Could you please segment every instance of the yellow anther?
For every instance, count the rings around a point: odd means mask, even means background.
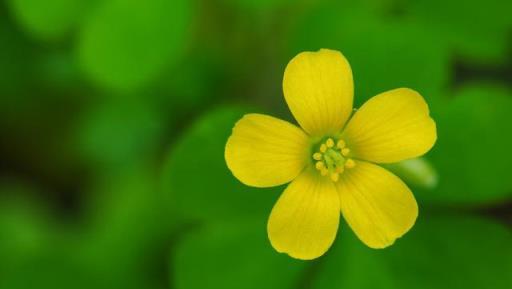
[[[330,175],[331,180],[335,182],[337,182],[339,178],[339,174],[336,172],[332,173]]]
[[[345,163],[345,167],[350,168],[356,167],[354,166],[356,165],[355,161],[351,159],[347,159]]]
[[[327,146],[324,144],[323,143],[320,147],[320,152],[325,153],[327,149]]]
[[[350,149],[348,148],[343,148],[341,151],[341,152],[343,156],[347,156],[350,152]]]
[[[317,153],[319,152],[313,154],[313,159],[317,160],[318,161],[322,160],[322,153]]]
[[[333,142],[332,138],[329,138],[328,140],[327,138],[326,145],[328,148],[332,148],[334,145],[334,140]]]
[[[339,140],[337,143],[337,147],[340,149],[343,149],[344,148],[346,144],[344,140]]]
[[[317,170],[321,170],[325,168],[325,164],[323,162],[319,161],[317,163],[316,161],[315,167]]]
[[[329,172],[328,169],[324,168],[320,170],[322,176],[326,176],[328,173]]]
[[[344,167],[343,166],[340,166],[336,167],[336,172],[340,173],[340,174],[344,172]]]

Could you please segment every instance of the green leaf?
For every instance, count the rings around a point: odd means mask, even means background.
[[[224,107],[215,110],[203,116],[191,126],[171,149],[162,175],[165,190],[169,196],[169,201],[174,210],[183,218],[205,221],[238,218],[244,216],[259,216],[266,219],[274,203],[282,189],[281,187],[270,189],[259,189],[246,186],[240,183],[227,168],[224,157],[224,146],[236,121],[249,111],[241,108],[233,107]]]
[[[512,145],[512,113],[512,94],[510,90],[490,85],[481,85],[475,84],[461,89],[443,108],[434,118],[437,124],[438,132],[438,141],[429,156],[439,173],[439,185],[437,190],[426,192],[419,196],[423,199],[441,203],[482,204],[492,202],[496,202],[512,196],[512,180],[509,176],[512,159],[510,152]]]
[[[438,184],[439,176],[437,172],[430,162],[424,158],[414,158],[397,163],[382,165],[398,176],[403,180],[409,185],[425,189],[430,190],[434,189]]]
[[[38,288],[43,289],[66,288],[73,288],[82,289],[93,288],[106,289],[110,287],[101,287],[100,279],[95,276],[93,272],[93,267],[89,267],[74,258],[73,251],[63,243],[58,243],[60,244],[45,248],[27,260],[9,268],[9,272],[2,276],[2,280],[0,280],[0,288],[5,289],[25,289]]]
[[[16,182],[7,182],[3,180],[0,184],[0,256],[1,261],[0,265],[0,275],[5,277],[6,271],[34,255],[35,254],[50,243],[50,237],[54,232],[48,212],[41,203],[31,199],[27,196],[35,194],[34,189],[29,186]]]
[[[183,53],[190,25],[191,2],[184,0],[171,1],[163,0],[150,0],[144,1],[128,0],[108,0],[102,2],[98,9],[94,10],[85,23],[79,37],[78,51],[79,59],[85,71],[95,82],[107,88],[126,91],[140,88],[159,77],[163,70],[173,65],[179,60]]]
[[[104,175],[102,180],[87,194],[92,197],[87,203],[86,214],[89,225],[88,229],[77,244],[75,254],[81,262],[91,267],[102,278],[98,281],[107,288],[152,288],[146,285],[157,283],[154,273],[159,270],[161,252],[167,249],[170,237],[173,232],[175,223],[172,213],[168,208],[162,192],[156,188],[155,177],[149,165],[139,163],[129,167],[125,166],[114,173]]]
[[[370,249],[356,239],[354,235],[342,230],[341,239],[334,249],[332,248],[321,267],[312,288],[375,289],[407,289],[411,288],[426,289],[436,288],[455,289],[480,288],[512,288],[512,245],[512,234],[509,229],[491,220],[469,216],[425,216],[420,213],[420,218],[411,231],[389,248],[381,250]]]
[[[137,97],[120,96],[106,99],[98,103],[96,107],[91,108],[79,121],[76,138],[76,142],[79,152],[85,160],[101,167],[110,168],[147,159],[155,148],[158,142],[163,125],[160,115],[147,98],[143,100]]]
[[[225,289],[252,288],[256,289],[265,288],[296,288],[305,263],[288,257],[273,250],[266,236],[265,221],[261,220],[257,222],[246,221],[242,222],[220,223],[214,224],[200,228],[186,234],[180,242],[172,255],[171,277],[176,289],[193,289],[197,288],[208,289],[221,288]]]
[[[375,12],[366,7],[360,7],[353,4],[337,4],[330,3],[316,7],[305,15],[292,33],[292,53],[290,57],[301,51],[310,50],[316,51],[321,48],[329,48],[341,51],[350,62],[353,72],[355,88],[355,107],[359,106],[372,96],[391,89],[402,87],[408,87],[419,91],[427,100],[431,104],[438,101],[440,92],[449,81],[449,62],[447,51],[443,45],[439,45],[436,35],[411,21],[406,20],[394,21],[381,17]]]
[[[168,71],[157,85],[157,89],[159,93],[162,105],[166,107],[173,116],[187,116],[192,110],[200,109],[207,106],[213,101],[218,101],[221,93],[222,86],[226,81],[226,64],[223,59],[206,51],[203,47],[188,53],[187,57],[183,59],[177,64],[176,69],[180,72]]]
[[[490,0],[483,3],[477,0],[455,0],[451,1],[435,0],[421,0],[417,1],[411,1],[402,8],[408,15],[424,25],[428,29],[440,36],[440,42],[448,44],[459,55],[467,59],[479,62],[488,62],[501,63],[509,53],[508,47],[510,36],[509,32],[512,27],[512,21],[510,15],[510,11],[512,11],[512,2],[508,1],[494,0]]]
[[[260,11],[266,11],[276,9],[287,5],[294,2],[288,0],[222,0],[225,2],[234,2],[229,4],[234,4],[240,7],[241,8],[246,9],[245,11],[249,12]]]
[[[9,7],[17,20],[26,31],[37,38],[47,40],[52,40],[63,36],[72,30],[80,21],[87,3],[87,1],[81,0],[48,0],[44,1],[32,0],[8,0]]]
[[[29,197],[41,193],[28,186],[15,182],[1,182],[0,187],[0,257],[1,261],[0,266],[0,289],[22,289],[39,288],[43,289],[58,288],[98,288],[91,279],[91,267],[84,266],[77,258],[71,240],[65,233],[63,229],[50,214],[46,203],[42,200]]]
[[[96,196],[91,206],[86,208],[83,220],[86,224],[68,227],[54,219],[47,212],[44,201],[28,200],[27,196],[35,193],[25,186],[0,183],[0,268],[0,289],[24,289],[39,288],[43,289],[70,288],[84,289],[89,288],[108,289],[163,288],[154,274],[159,268],[159,254],[167,248],[173,220],[168,214],[162,195],[155,187],[154,177],[150,176],[147,166],[139,165],[136,170],[124,168],[125,172],[106,176],[96,190],[90,191],[85,196]]]
[[[2,109],[1,117],[9,111],[16,110],[16,107],[22,106],[20,99],[20,92],[34,79],[33,67],[33,63],[39,60],[36,56],[38,54],[35,48],[19,33],[17,28],[7,19],[1,17],[0,22],[0,49],[0,67],[3,67],[0,71],[0,91],[3,95],[0,98],[0,109]]]

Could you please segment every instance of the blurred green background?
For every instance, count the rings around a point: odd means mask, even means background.
[[[146,289],[193,289],[292,288],[309,289],[512,288],[512,3],[508,0],[417,0],[311,1],[265,0],[3,0],[0,7],[0,289],[59,288]],[[227,171],[223,155],[224,144],[235,121],[247,112],[260,112],[292,120],[282,96],[281,83],[285,64],[300,51],[328,48],[341,50],[351,63],[354,74],[357,106],[379,92],[403,86],[417,89],[427,99],[438,128],[438,142],[422,164],[412,163],[413,170],[394,169],[413,189],[420,207],[419,219],[412,230],[387,250],[371,250],[358,241],[344,222],[333,248],[323,257],[311,262],[296,261],[273,250],[266,236],[266,219],[283,188],[256,189],[243,186]],[[432,178],[428,180],[421,176],[426,170]]]

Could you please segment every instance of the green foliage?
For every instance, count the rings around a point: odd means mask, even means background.
[[[479,204],[499,201],[511,196],[512,192],[512,180],[509,176],[509,169],[512,162],[512,156],[509,152],[512,145],[512,136],[509,132],[512,128],[512,116],[510,112],[512,105],[512,95],[509,89],[488,85],[481,85],[475,84],[462,87],[458,93],[444,105],[437,116],[438,141],[431,154],[432,162],[439,172],[440,178],[439,188],[433,192],[427,193],[421,196],[437,202],[450,203],[456,203]]]
[[[0,99],[0,109],[12,105],[20,105],[19,101],[13,100],[12,95],[15,91],[17,95],[22,86],[31,75],[31,61],[34,60],[36,52],[29,44],[27,40],[17,33],[15,29],[6,19],[0,18],[0,48],[0,78],[0,91],[3,95]]]
[[[106,289],[313,288],[374,289],[437,288],[458,289],[481,288],[512,289],[512,238],[510,230],[512,190],[510,174],[512,138],[511,51],[512,1],[370,0],[355,1],[225,0],[143,0],[8,0],[0,3],[0,250],[0,289],[26,289],[93,288]],[[273,205],[286,186],[259,190],[240,183],[227,168],[223,149],[236,121],[246,113],[259,112],[291,120],[282,95],[281,83],[285,64],[300,51],[324,48],[340,49],[352,66],[355,84],[355,107],[359,107],[370,97],[396,87],[411,87],[426,98],[439,135],[433,150],[420,159],[387,166],[410,186],[421,208],[416,225],[390,248],[375,251],[364,246],[343,222],[332,249],[323,257],[311,262],[298,261],[274,251],[266,235],[266,222]]]
[[[54,40],[66,35],[78,24],[88,1],[84,0],[48,0],[44,1],[32,0],[7,0],[12,12],[16,19],[27,32],[37,38],[45,40]]]
[[[437,42],[434,34],[413,22],[405,20],[393,21],[385,21],[374,12],[360,7],[355,4],[343,4],[329,2],[305,13],[291,35],[291,49],[290,58],[299,51],[310,50],[316,51],[321,48],[328,48],[340,50],[349,60],[353,71],[355,88],[355,105],[359,106],[372,96],[390,89],[401,87],[410,87],[418,91],[431,103],[436,102],[440,96],[440,92],[447,84],[450,79],[448,65],[448,56],[444,47]]]
[[[223,288],[227,289],[248,288],[296,288],[297,283],[300,279],[300,274],[304,272],[305,263],[291,259],[285,255],[277,254],[269,249],[264,220],[252,221],[238,219],[233,222],[214,223],[186,233],[171,255],[171,265],[175,288],[180,289],[192,289],[197,288],[210,289]]]
[[[76,140],[78,148],[83,157],[89,161],[106,167],[117,166],[144,160],[147,159],[148,152],[154,150],[161,131],[164,126],[160,112],[154,107],[154,104],[146,99],[142,99],[134,96],[123,97],[119,96],[106,99],[86,113],[80,120],[77,132]]]
[[[180,0],[176,1],[156,0],[139,1],[133,0],[109,0],[100,2],[97,8],[92,11],[81,30],[78,42],[78,51],[79,59],[85,71],[90,78],[99,84],[108,88],[123,91],[138,89],[148,84],[160,75],[163,70],[174,64],[182,55],[191,23],[190,18],[190,1]]]
[[[0,257],[2,261],[0,265],[0,288],[7,289],[52,288],[52,286],[59,288],[88,288],[82,286],[86,280],[84,275],[88,273],[86,267],[82,267],[75,259],[69,257],[72,252],[70,240],[66,237],[63,231],[55,224],[55,220],[45,206],[48,204],[39,202],[36,198],[27,196],[39,193],[29,186],[10,181],[1,181],[0,186],[1,199],[0,212]],[[84,277],[79,279],[78,275]]]
[[[509,33],[512,28],[512,21],[508,12],[512,10],[512,5],[510,1],[490,0],[484,3],[476,0],[458,0],[452,1],[434,0],[416,0],[406,4],[403,8],[410,17],[415,19],[428,29],[439,35],[440,41],[446,43],[456,54],[463,56],[467,61],[484,63],[489,62],[499,63],[505,59],[509,50]]]
[[[0,259],[3,261],[0,264],[0,275],[5,276],[12,266],[16,266],[49,244],[52,229],[47,213],[40,204],[29,199],[26,195],[33,194],[33,189],[25,185],[9,182],[2,182],[0,185],[0,192],[2,197],[0,203],[0,230],[2,233],[0,239]]]
[[[512,284],[512,277],[509,273],[512,269],[512,234],[508,228],[489,220],[465,215],[457,216],[442,215],[422,218],[409,233],[390,248],[383,250],[373,250],[366,247],[352,235],[342,229],[341,238],[337,238],[339,242],[328,255],[319,272],[312,288],[376,289],[429,288],[464,289],[469,288],[509,288]]]
[[[175,211],[183,218],[204,221],[221,220],[237,218],[244,216],[259,216],[263,218],[269,213],[275,200],[282,189],[278,188],[264,190],[248,187],[242,184],[232,176],[225,163],[224,156],[224,149],[225,143],[236,121],[250,111],[237,107],[223,107],[214,110],[195,122],[192,126],[171,149],[166,164],[163,175],[162,174],[165,190],[169,196],[169,201]]]
[[[276,9],[290,3],[291,2],[293,2],[289,0],[221,0],[223,1],[247,10],[248,11],[266,11],[274,9]]]
[[[148,165],[141,163],[137,163],[130,166],[125,166],[123,171],[100,180],[98,186],[90,190],[90,194],[94,196],[87,205],[87,216],[90,221],[89,228],[80,239],[75,249],[75,254],[80,261],[93,269],[99,282],[107,288],[156,288],[161,285],[159,280],[154,278],[155,272],[159,270],[158,264],[163,261],[164,255],[160,256],[159,252],[166,249],[171,235],[175,227],[175,221],[162,192],[157,188],[154,175]]]
[[[414,187],[429,190],[435,189],[438,185],[439,180],[439,176],[437,172],[429,161],[423,158],[415,158],[392,164],[384,165],[385,167],[398,176],[408,184]]]

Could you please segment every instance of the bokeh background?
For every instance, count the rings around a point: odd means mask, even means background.
[[[62,288],[139,289],[190,289],[293,288],[308,289],[512,288],[512,1],[502,0],[380,0],[348,1],[234,0],[2,0],[0,10],[0,289]],[[255,189],[241,185],[227,170],[223,156],[224,144],[235,121],[247,112],[262,112],[293,121],[281,92],[282,75],[287,62],[299,51],[327,48],[341,50],[351,62],[355,78],[356,107],[379,92],[403,86],[416,89],[426,97],[438,127],[438,144],[423,160],[391,168],[412,187],[421,209],[418,221],[411,231],[387,250],[371,250],[358,241],[346,224],[342,222],[336,243],[326,255],[312,262],[297,261],[274,251],[266,238],[266,219],[283,188]]]

